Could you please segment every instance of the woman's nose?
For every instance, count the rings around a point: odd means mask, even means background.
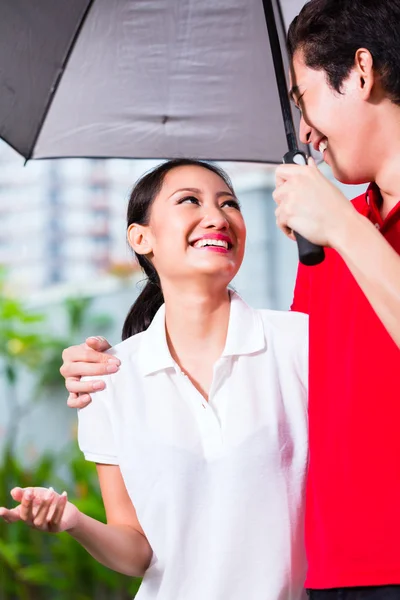
[[[219,230],[226,229],[230,226],[226,216],[224,212],[221,208],[215,207],[208,207],[205,212],[202,222],[202,226],[205,228],[214,228]]]
[[[300,141],[305,144],[306,144],[310,143],[311,139],[312,128],[307,124],[305,120],[303,115],[302,114],[300,122],[299,135]]]

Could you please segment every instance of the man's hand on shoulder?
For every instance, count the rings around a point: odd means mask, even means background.
[[[111,346],[105,338],[101,337],[88,337],[85,342],[79,345],[72,346],[64,350],[62,355],[63,363],[60,369],[60,373],[65,379],[65,384],[69,394],[67,403],[70,408],[82,408],[89,404],[92,399],[91,394],[105,388],[105,382],[100,380],[81,381],[81,378],[87,376],[95,377],[117,372],[119,368],[120,362],[117,358],[105,353]]]

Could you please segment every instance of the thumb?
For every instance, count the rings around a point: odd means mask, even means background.
[[[318,169],[317,165],[313,157],[310,156],[308,159],[307,164],[308,162],[308,166],[315,170],[319,170]]]
[[[105,338],[101,336],[94,336],[87,338],[85,341],[88,346],[93,349],[99,352],[103,352],[111,348],[111,346]]]

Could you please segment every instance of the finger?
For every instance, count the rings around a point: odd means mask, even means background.
[[[104,346],[101,351],[92,348],[86,343],[84,343],[79,345],[70,347],[64,350],[62,354],[63,362],[65,363],[62,368],[68,367],[69,363],[80,362],[106,362],[108,359],[113,358],[118,362],[120,361],[111,355],[103,351],[109,348],[108,342],[106,347]]]
[[[61,367],[60,372],[65,379],[74,378],[78,378],[86,376],[91,376],[93,377],[117,372],[119,368],[120,362],[115,357],[111,357],[108,355],[99,355],[103,357],[102,362],[70,362],[66,363]]]
[[[18,487],[14,487],[10,492],[10,494],[15,501],[17,502],[21,502],[25,489]]]
[[[12,512],[8,509],[4,507],[0,507],[0,518],[4,520],[6,523],[10,523],[10,518],[9,513]]]
[[[279,224],[277,221],[278,228],[290,239],[294,241],[296,241],[296,239],[295,237],[292,229],[285,225]]]
[[[33,504],[33,500],[34,494],[32,488],[28,488],[24,490],[21,500],[20,508],[20,512],[21,520],[29,523],[32,522],[32,518],[33,514],[32,512]]]
[[[101,336],[92,336],[88,338],[87,338],[85,342],[91,348],[97,351],[102,352],[103,352],[111,348],[111,346],[105,338]]]
[[[277,206],[279,207],[275,210],[276,222],[276,223],[279,229],[288,237],[292,240],[295,241],[295,237],[292,228],[289,227],[286,220],[286,217],[283,212],[281,208],[282,207]]]
[[[279,206],[279,205],[281,201],[281,194],[279,193],[279,189],[277,188],[272,192],[272,196],[275,203]]]
[[[53,488],[49,488],[46,493],[42,499],[36,514],[33,519],[33,525],[38,528],[43,528],[47,523],[47,519],[50,507],[54,499],[55,493]]]
[[[83,394],[78,396],[77,394],[70,394],[67,400],[67,403],[68,407],[77,409],[82,408],[83,408],[88,405],[92,401],[91,396],[87,394]]]
[[[306,167],[305,165],[289,164],[282,164],[277,167],[275,173],[276,181],[282,180],[282,184],[292,178],[302,174],[305,172]]]
[[[4,507],[0,507],[0,518],[1,518],[7,523],[13,523],[21,520],[20,513],[20,506],[19,506],[12,509],[8,509]]]
[[[310,167],[316,170],[318,170],[317,164],[312,156],[309,157],[307,162]]]
[[[29,488],[25,488],[15,487],[9,492],[15,501],[20,502],[22,501],[23,496],[26,491],[31,490],[33,491],[33,495],[32,506],[34,507],[39,505],[44,495],[47,491],[47,488],[41,487]]]
[[[106,385],[105,381],[99,380],[86,380],[82,381],[77,378],[70,377],[66,379],[65,385],[68,391],[74,394],[89,393],[100,390],[105,389]]]
[[[57,528],[60,524],[68,499],[65,490],[58,498],[56,503],[54,509],[53,513],[49,522],[49,528]]]
[[[275,177],[275,186],[277,189],[282,185],[284,184],[286,180],[282,177],[280,176],[278,172],[276,172]]]

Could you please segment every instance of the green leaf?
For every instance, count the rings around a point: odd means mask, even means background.
[[[0,540],[0,556],[7,565],[13,569],[20,569],[20,554],[22,549],[21,544],[16,544],[12,545],[8,544],[2,540]]]
[[[48,564],[33,564],[18,569],[16,573],[17,577],[23,581],[28,582],[34,584],[47,584],[51,579],[51,573]]]

